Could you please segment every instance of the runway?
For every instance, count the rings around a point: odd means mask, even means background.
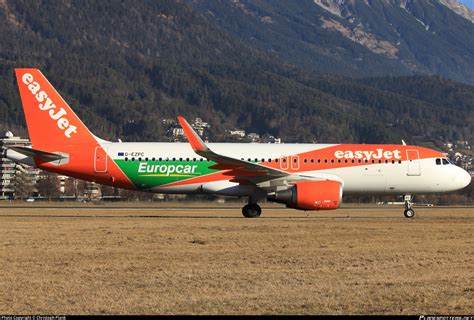
[[[472,314],[474,266],[474,207],[416,207],[417,216],[413,219],[405,219],[399,206],[348,207],[334,211],[307,212],[264,206],[262,217],[255,219],[244,219],[238,206],[229,207],[169,204],[162,207],[155,206],[111,207],[13,206],[0,207],[0,237],[2,297],[0,303],[0,314],[291,314]]]
[[[241,205],[231,206],[228,205],[224,206],[219,206],[218,204],[210,206],[176,206],[174,205],[170,206],[166,204],[153,206],[129,206],[131,205],[121,206],[119,204],[112,206],[99,206],[77,205],[66,204],[64,205],[16,205],[18,204],[10,205],[6,205],[2,206],[0,202],[0,209],[52,209],[71,210],[75,209],[80,210],[122,210],[127,211],[132,210],[138,210],[173,211],[179,211],[186,210],[199,211],[216,210],[223,211],[240,210],[242,206]],[[366,206],[360,205],[352,205],[350,206],[343,206],[337,210],[339,211],[344,210],[365,210],[369,209],[372,210],[376,209],[391,210],[401,210],[402,206],[393,205],[387,206],[388,205],[380,206],[370,205]],[[452,208],[455,209],[474,209],[474,206],[435,206],[431,207],[423,206],[415,206],[415,208],[427,208],[435,210],[444,210]],[[278,206],[262,207],[272,210],[296,211],[294,209],[286,207],[282,205]]]
[[[132,219],[242,219],[241,206],[178,206],[174,205],[150,206],[100,206],[62,205],[19,205],[0,207],[0,217],[35,218],[70,218],[79,219],[83,218]],[[256,219],[271,220],[360,220],[408,220],[402,215],[403,206],[371,206],[351,206],[329,211],[301,211],[281,206],[263,207],[262,216]],[[440,220],[451,219],[474,220],[474,207],[465,206],[439,207],[430,207],[422,206],[415,208],[418,214],[415,219],[436,219]],[[454,212],[459,214],[443,214],[447,212]]]

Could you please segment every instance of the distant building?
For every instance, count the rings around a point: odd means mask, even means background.
[[[174,138],[174,141],[180,141],[184,136],[184,131],[182,127],[175,121],[172,119],[162,119],[163,126],[164,125],[168,127],[167,132],[167,136],[170,137]],[[193,129],[201,136],[204,136],[205,130],[210,128],[210,125],[206,122],[205,122],[200,118],[195,118],[190,124]]]
[[[203,136],[205,131],[205,130],[210,128],[210,125],[206,122],[205,122],[200,118],[195,118],[193,122],[191,123],[191,127],[201,136]]]
[[[29,147],[31,142],[27,139],[14,136],[12,132],[8,131],[0,140],[0,199],[13,199],[16,197],[25,197],[36,196],[38,191],[36,188],[36,182],[38,178],[39,170],[22,164],[18,164],[5,157],[5,152],[8,147],[15,146]]]
[[[273,143],[278,144],[282,143],[282,142],[281,138],[277,138],[272,135],[264,135],[261,140],[262,143]]]
[[[453,143],[449,142],[445,142],[447,143],[444,143],[444,145],[448,150],[449,151],[453,151]]]
[[[260,139],[260,135],[256,133],[250,133],[246,136],[253,142],[258,142]]]
[[[233,136],[237,136],[242,138],[245,137],[246,132],[244,131],[246,130],[239,129],[235,129],[233,130],[227,130],[228,133]]]
[[[66,182],[69,178],[68,176],[60,175],[58,175],[58,178],[59,188],[58,188],[60,193],[64,194],[66,191]]]
[[[100,185],[94,182],[86,182],[86,188],[84,191],[84,198],[86,198],[90,200],[98,199],[101,198],[102,194],[101,192]]]
[[[163,120],[162,118],[162,123],[165,125],[176,125],[176,121],[175,119],[165,118]]]
[[[177,127],[176,127],[172,129],[172,133],[173,137],[180,137],[184,136],[184,132],[183,128]]]

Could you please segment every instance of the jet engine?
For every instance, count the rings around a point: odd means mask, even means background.
[[[337,209],[340,205],[342,201],[342,185],[339,181],[329,180],[322,181],[304,181],[293,183],[293,186],[285,190],[278,191],[273,194],[271,194],[266,198],[270,201],[286,204],[287,207],[302,210],[330,210]]]

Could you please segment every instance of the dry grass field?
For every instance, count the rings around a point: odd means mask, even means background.
[[[260,219],[243,219],[238,208],[227,207],[223,210],[199,208],[128,208],[111,207],[61,208],[0,206],[0,314],[322,314],[474,314],[474,208],[417,208],[417,217],[412,220],[403,219],[400,207],[347,208],[329,212],[311,213],[267,208]]]

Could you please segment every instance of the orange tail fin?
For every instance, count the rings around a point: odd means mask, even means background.
[[[18,84],[29,134],[33,148],[51,152],[51,148],[56,148],[63,145],[92,144],[96,144],[96,139],[54,88],[38,69],[15,69]]]
[[[107,147],[110,143],[96,138],[88,129],[38,69],[28,68],[15,69],[15,71],[29,134],[33,149],[42,154],[59,154],[61,161],[52,161],[48,157],[32,155],[37,166],[42,169],[82,179],[120,187],[134,189],[135,187],[107,153]]]

